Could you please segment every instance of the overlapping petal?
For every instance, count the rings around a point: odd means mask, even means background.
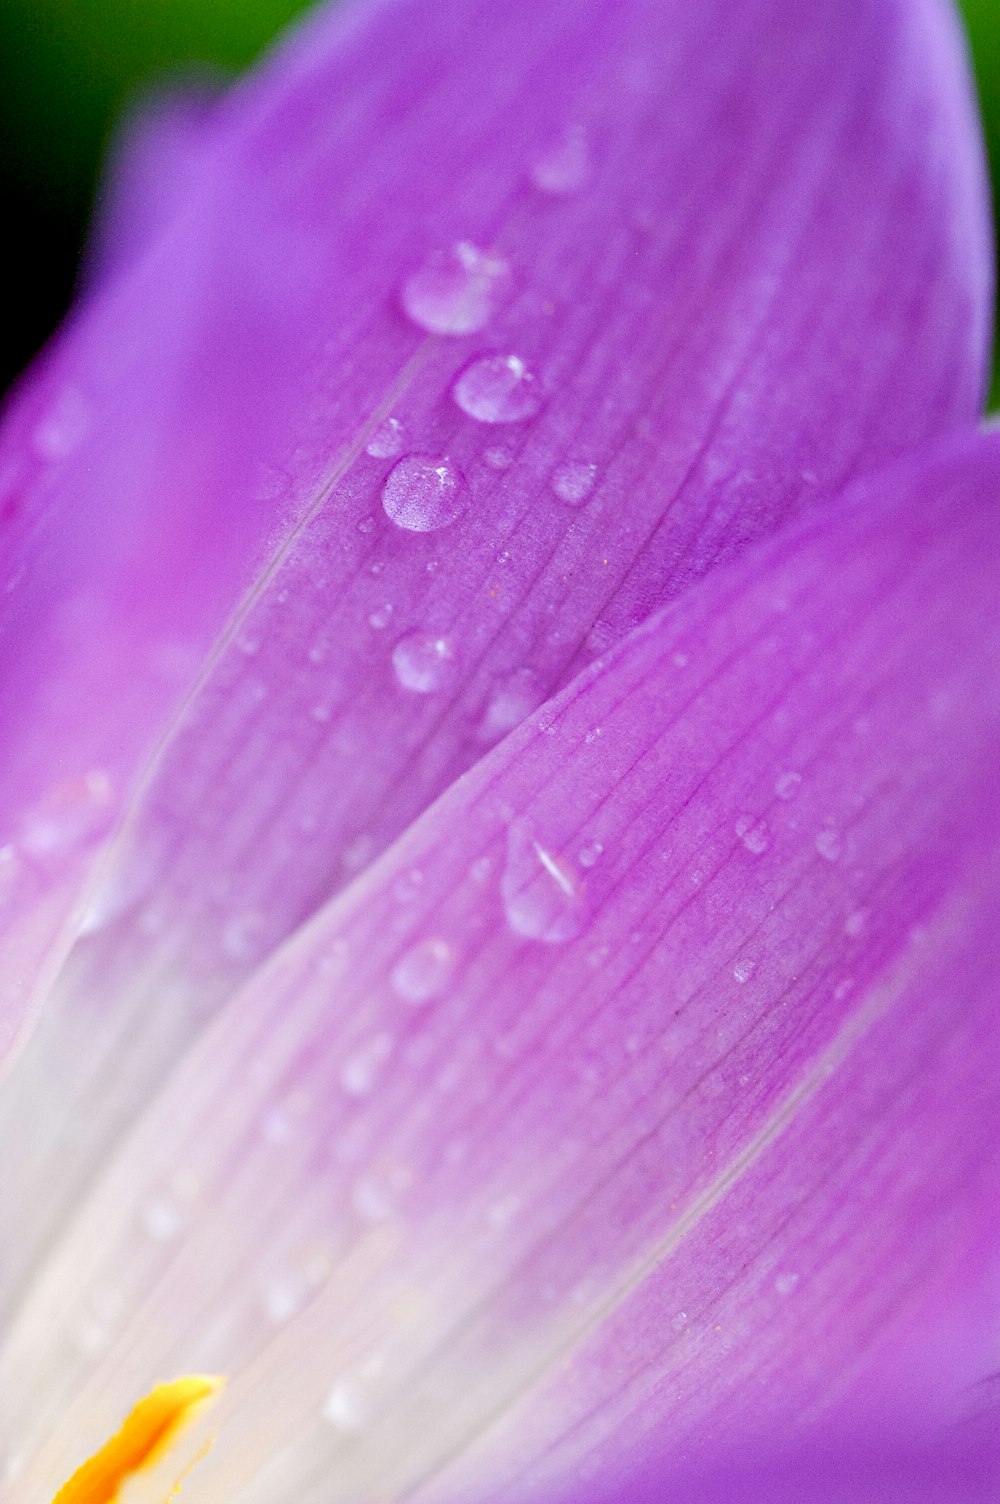
[[[158,1375],[198,1369],[233,1373],[216,1449],[187,1484],[191,1499],[507,1498],[665,1442],[680,1465],[702,1458],[721,1429],[747,1437],[897,1405],[932,1427],[956,1418],[989,1368],[1000,1157],[988,1134],[998,1106],[997,937],[990,899],[1000,869],[1000,805],[996,785],[1000,436],[973,437],[881,478],[830,513],[694,587],[482,761],[226,1008],[161,1094],[34,1287],[0,1353],[5,1427],[35,1456],[33,1483],[64,1473]]]
[[[513,724],[692,578],[864,468],[976,413],[983,385],[991,301],[989,241],[977,126],[952,15],[934,0],[764,0],[746,5],[552,3],[402,0],[319,18],[294,47],[219,110],[148,248],[77,324],[27,390],[7,430],[27,573],[11,596],[1,764],[24,923],[6,931],[26,952],[4,1012],[8,1037],[36,982],[46,991],[80,919],[79,891],[113,824],[123,825],[112,872],[85,919],[104,931],[77,948],[5,1116],[19,1149],[4,1195],[50,1161],[33,1103],[56,1096],[66,1112],[41,1130],[71,1140],[47,1194],[53,1212],[225,991]],[[42,881],[19,836],[40,810],[49,851]]]

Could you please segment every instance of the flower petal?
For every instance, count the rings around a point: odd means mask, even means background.
[[[673,1455],[695,1461],[723,1427],[751,1437],[880,1404],[933,1426],[964,1406],[963,1388],[988,1370],[1000,1161],[993,1132],[1000,1074],[994,898],[1000,869],[1000,800],[996,784],[1000,435],[991,434],[884,476],[837,509],[694,587],[475,768],[230,1004],[169,1081],[29,1296],[0,1355],[6,1424],[55,1476],[165,1371],[232,1373],[218,1445],[189,1488],[200,1499],[498,1498],[655,1443],[668,1417]]]
[[[92,442],[24,482],[62,566],[41,574],[32,610],[57,621],[57,642],[23,609],[6,724],[3,772],[11,806],[25,810],[98,771],[118,792],[125,827],[111,874],[86,915],[105,930],[77,948],[35,1055],[21,1072],[29,1125],[12,1109],[19,1175],[37,1148],[35,1101],[55,1095],[73,1128],[62,1174],[72,1188],[222,995],[521,717],[689,580],[867,466],[976,412],[983,386],[991,308],[989,234],[977,128],[953,16],[934,0],[585,3],[412,0],[321,17],[287,55],[223,107],[166,230],[53,357],[12,422],[15,456],[48,384],[81,392],[95,415]],[[64,865],[59,914],[71,908],[95,851]],[[110,1083],[104,1055],[127,1038]]]

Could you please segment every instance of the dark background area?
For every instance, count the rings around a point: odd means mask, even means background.
[[[287,22],[306,7],[306,0],[0,0],[0,201],[5,207],[9,291],[0,350],[0,391],[6,388],[57,324],[69,303],[80,270],[83,246],[105,156],[118,123],[151,88],[192,77],[222,81],[252,60]],[[974,54],[991,155],[995,201],[1000,203],[1000,0],[960,0]]]

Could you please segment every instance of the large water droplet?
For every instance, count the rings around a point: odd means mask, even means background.
[[[556,467],[552,475],[551,484],[555,495],[567,505],[576,506],[581,504],[592,491],[596,475],[596,465],[576,460],[565,462]]]
[[[536,377],[521,358],[514,354],[495,354],[478,358],[461,371],[454,384],[452,395],[460,409],[475,420],[491,424],[498,424],[525,421],[535,416],[541,408],[543,397]]]
[[[383,507],[390,520],[407,531],[428,532],[448,526],[464,511],[468,503],[468,486],[459,469],[450,459],[418,454],[411,454],[399,460],[388,474],[382,489]]]
[[[579,875],[566,858],[548,848],[516,822],[508,830],[507,859],[501,881],[501,895],[507,922],[516,935],[550,944],[558,944],[571,940],[581,932],[586,918],[585,890]]]
[[[544,699],[544,688],[540,679],[530,668],[516,670],[494,686],[478,730],[478,737],[482,742],[492,743],[500,739],[522,722],[525,718],[541,705]]]
[[[502,258],[479,249],[467,241],[460,241],[447,251],[434,253],[404,281],[401,297],[404,310],[417,325],[432,333],[460,335],[478,331],[486,325],[501,302],[509,284],[509,268]]]
[[[540,191],[555,195],[568,195],[581,189],[589,179],[591,171],[591,159],[589,143],[585,132],[581,126],[571,126],[546,148],[535,156],[530,171],[532,182]]]
[[[391,979],[394,990],[403,999],[412,1004],[421,1004],[440,994],[446,987],[454,969],[455,957],[452,947],[441,938],[430,938],[417,943],[401,957],[393,970]]]
[[[366,447],[368,455],[375,458],[391,458],[401,453],[404,441],[404,430],[400,420],[390,417],[380,424],[371,437]]]
[[[419,694],[429,694],[445,689],[456,678],[457,660],[452,643],[445,637],[427,632],[418,631],[409,634],[397,643],[392,654],[393,667],[398,681],[403,688]]]

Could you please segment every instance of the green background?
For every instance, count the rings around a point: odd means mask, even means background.
[[[304,0],[0,0],[0,137],[4,152],[0,170],[0,200],[7,208],[8,303],[0,352],[0,390],[16,374],[54,326],[71,298],[101,160],[117,117],[149,84],[198,69],[224,75],[249,63],[283,25],[305,7]],[[973,48],[991,154],[995,199],[1000,202],[1000,0],[960,0]]]

